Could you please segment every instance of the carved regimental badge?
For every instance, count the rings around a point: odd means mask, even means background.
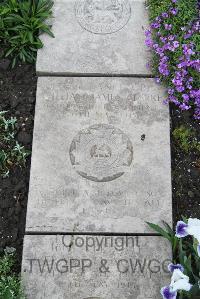
[[[86,30],[96,34],[110,34],[118,31],[124,27],[130,19],[131,13],[131,8],[130,4],[128,0],[77,0],[75,6],[75,14],[78,21],[82,28],[86,29]]]
[[[69,153],[71,162],[74,168],[78,174],[87,179],[97,182],[106,182],[111,181],[123,175],[132,163],[133,157],[133,149],[132,144],[128,136],[119,129],[116,128],[111,125],[103,124],[97,124],[83,130],[81,130],[73,140],[71,144]]]

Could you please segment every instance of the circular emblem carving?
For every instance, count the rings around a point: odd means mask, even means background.
[[[133,159],[133,149],[132,144],[128,136],[119,129],[116,128],[111,125],[103,124],[97,124],[83,130],[81,130],[73,140],[71,144],[69,153],[71,162],[74,168],[78,174],[87,179],[97,182],[106,182],[111,181],[118,178],[124,174],[131,164]]]
[[[88,31],[97,34],[110,34],[118,31],[124,27],[130,19],[131,13],[131,7],[128,0],[77,0],[75,6],[75,14],[78,21],[81,26]]]

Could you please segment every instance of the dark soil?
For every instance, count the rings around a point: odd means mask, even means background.
[[[0,110],[8,110],[10,116],[16,116],[18,120],[18,132],[17,137],[18,141],[24,145],[27,149],[31,149],[32,143],[32,137],[34,117],[35,98],[37,79],[34,66],[26,65],[20,65],[11,71],[9,68],[9,61],[5,60],[0,60]],[[7,246],[16,248],[18,256],[18,265],[20,265],[24,232],[25,226],[25,221],[29,182],[30,162],[30,156],[24,169],[18,167],[11,171],[10,177],[6,179],[0,179],[0,248],[2,249]],[[180,219],[181,215],[200,218],[200,158],[198,153],[192,152],[188,154],[181,150],[172,136],[172,160],[173,192],[174,222]],[[171,107],[172,125],[172,131],[183,123],[190,127],[194,128],[196,132],[196,138],[200,139],[200,126],[198,122],[193,119],[191,113],[180,113],[175,107]]]
[[[188,153],[181,149],[177,141],[171,134],[171,140],[172,162],[172,176],[173,198],[173,218],[175,224],[177,220],[181,220],[181,216],[196,218],[200,218],[200,152],[192,150]],[[178,128],[182,125],[187,128],[191,129],[195,134],[194,138],[200,142],[200,121],[194,120],[191,112],[180,112],[174,105],[171,109],[171,133],[173,132],[175,128]]]
[[[9,60],[0,60],[0,110],[8,111],[7,116],[14,116],[18,119],[17,132],[17,141],[31,151],[32,143],[32,137],[34,116],[35,98],[37,79],[35,73],[35,67],[28,65],[18,65],[14,70],[9,69]],[[0,176],[0,251],[4,249],[7,246],[17,248],[17,254],[18,264],[20,265],[25,223],[27,200],[29,183],[30,161],[30,156],[27,160],[26,167],[23,168],[17,167],[11,170],[9,178],[3,179]]]

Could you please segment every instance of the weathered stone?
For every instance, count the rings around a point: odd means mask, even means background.
[[[144,44],[145,37],[143,29],[148,27],[148,18],[144,0],[137,1],[133,0],[120,0],[116,1],[106,0],[94,0],[90,1],[86,0],[54,0],[54,18],[52,21],[52,28],[55,38],[45,35],[41,36],[45,47],[38,51],[37,68],[38,74],[54,73],[65,74],[127,74],[144,75],[151,73],[146,67],[150,54]]]
[[[159,223],[163,220],[171,223],[172,212],[169,123],[169,108],[162,103],[166,95],[161,87],[155,84],[153,79],[121,78],[39,78],[38,85],[30,185],[26,229],[27,231],[80,232],[94,232],[145,233],[150,231],[145,221]]]
[[[160,237],[108,236],[84,236],[80,235],[68,236],[39,236],[36,235],[32,236],[25,236],[22,269],[22,275],[27,298],[34,299],[122,299],[145,299],[149,298],[160,299],[160,288],[165,285],[169,284],[169,274],[166,266],[170,263],[172,257],[169,243]]]

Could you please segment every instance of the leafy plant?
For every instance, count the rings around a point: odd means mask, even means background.
[[[200,142],[196,140],[195,136],[195,132],[191,129],[184,127],[186,126],[181,125],[180,127],[176,128],[173,132],[173,136],[177,142],[181,149],[187,153],[192,150],[194,150],[200,152]]]
[[[199,33],[200,29],[199,16],[199,10],[200,4],[198,0],[147,0],[151,24],[150,25],[150,29],[145,31],[146,37],[146,45],[152,50],[153,56],[151,66],[157,81],[165,84],[168,89],[168,96],[165,102],[171,102],[178,106],[182,110],[186,110],[193,109],[195,118],[200,120],[200,92],[199,88],[200,84],[200,63],[199,59],[200,45],[200,37]]]
[[[42,41],[39,37],[40,34],[44,32],[48,34],[53,37],[53,33],[51,32],[50,27],[45,21],[52,16],[52,10],[53,2],[50,0],[7,0],[0,3],[0,40],[3,44],[4,48],[3,56],[12,58],[12,66],[14,66],[18,60],[24,62],[33,63],[36,59],[37,50],[43,47]]]
[[[161,295],[162,293],[164,299],[175,298],[177,297],[177,294],[179,291],[180,299],[185,298],[200,298],[195,296],[200,296],[200,220],[196,219],[187,219],[183,217],[183,221],[178,221],[176,228],[176,234],[172,229],[166,222],[163,222],[164,228],[152,223],[147,222],[148,226],[165,238],[171,243],[173,252],[173,264],[169,264],[169,271],[172,272],[172,277],[171,284],[161,290]],[[190,235],[190,238],[184,238]],[[192,243],[191,240],[191,236],[192,238]]]
[[[0,114],[0,175],[4,178],[8,176],[9,176],[10,169],[16,165],[24,166],[27,157],[30,153],[29,151],[25,150],[24,146],[22,146],[15,140],[16,130],[16,125],[17,119],[12,117],[7,119],[8,118],[5,118],[6,111],[1,111]]]
[[[13,272],[13,267],[15,264],[15,257],[14,252],[12,253],[7,252],[5,249],[4,254],[1,254],[0,259],[0,298],[5,299],[25,299],[25,298],[21,289],[19,277],[14,273]]]

